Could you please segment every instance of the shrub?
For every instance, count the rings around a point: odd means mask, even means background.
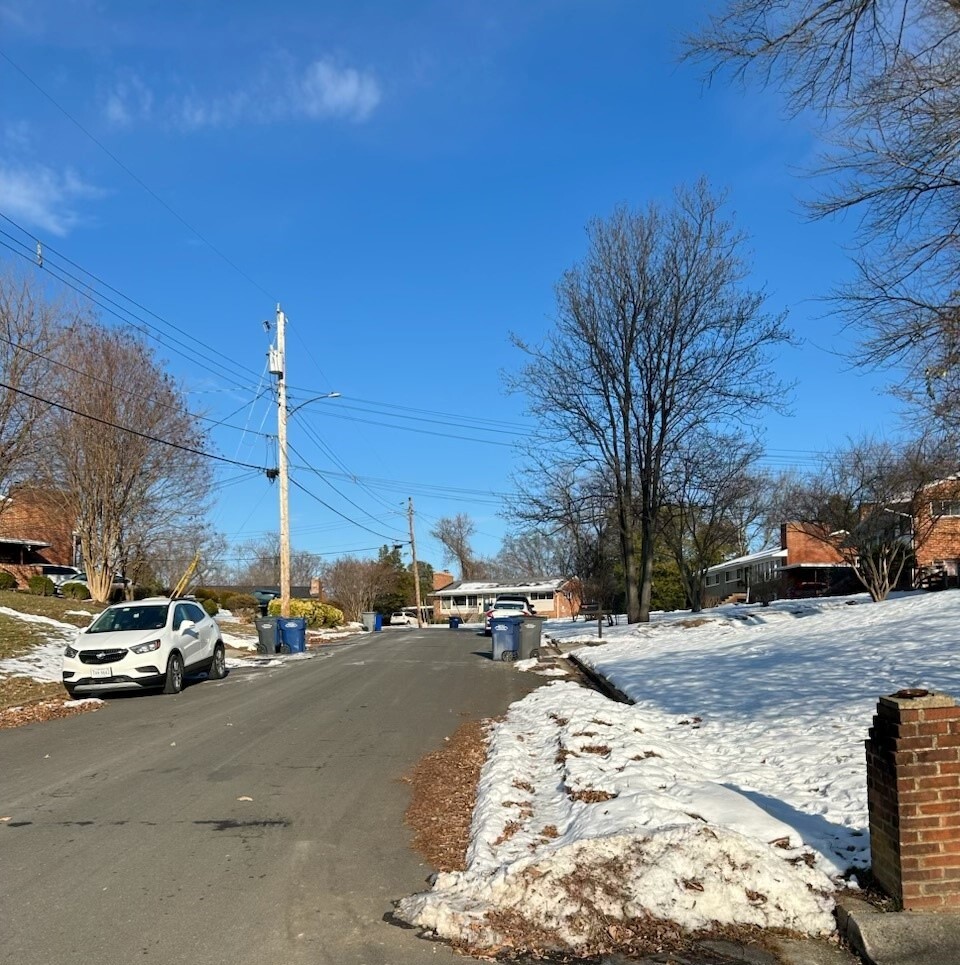
[[[0,573],[0,590],[9,590],[16,589],[17,585],[17,581],[13,574],[8,571],[2,570]]]
[[[331,605],[308,599],[290,599],[290,617],[296,617],[305,618],[308,626],[315,628],[336,626],[344,621],[342,611]],[[281,607],[279,599],[269,602],[268,613],[272,616],[279,616]]]
[[[259,611],[259,604],[255,597],[249,594],[238,593],[227,596],[222,602],[223,607],[232,612],[235,616],[249,618],[256,615]]]
[[[216,600],[210,597],[206,597],[204,598],[198,598],[201,605],[208,615],[212,617],[218,613],[220,608]]]
[[[29,578],[28,583],[29,592],[34,595],[41,596],[55,596],[55,586],[52,580],[48,577],[39,574],[35,574]]]
[[[90,599],[90,592],[88,587],[85,583],[79,582],[67,582],[61,586],[61,594],[66,598],[78,600],[85,600]]]
[[[193,594],[199,601],[207,600],[211,600],[219,604],[223,602],[219,592],[205,587],[199,587],[193,590]]]

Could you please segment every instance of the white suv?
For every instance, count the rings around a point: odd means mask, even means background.
[[[71,696],[87,696],[110,691],[162,688],[164,693],[175,694],[182,690],[185,673],[207,671],[209,679],[220,679],[225,676],[225,653],[218,624],[194,600],[157,597],[135,602],[118,603],[105,609],[64,651],[62,674],[64,687]]]

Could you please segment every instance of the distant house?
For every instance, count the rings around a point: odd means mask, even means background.
[[[814,596],[832,592],[845,593],[855,589],[852,570],[834,547],[815,532],[815,527],[809,524],[785,523],[781,526],[780,546],[735,558],[709,568],[705,576],[704,606],[713,606],[726,602],[750,602],[761,588],[780,597]]]
[[[25,582],[43,564],[74,565],[79,557],[73,519],[68,518],[64,513],[62,499],[42,490],[24,487],[13,491],[11,495],[2,498],[4,504],[0,513],[0,567],[14,574],[20,582]]]
[[[580,602],[579,584],[576,580],[558,578],[506,583],[483,581],[456,581],[451,573],[434,572],[434,591],[430,596],[433,602],[434,618],[437,622],[444,622],[452,616],[458,616],[467,621],[478,620],[500,594],[517,594],[526,596],[531,603],[537,615],[547,617],[571,616],[579,610]]]
[[[915,585],[942,586],[960,586],[960,476],[937,481],[923,489],[920,500],[915,500],[912,511],[907,503],[891,511],[892,515],[899,518],[903,538],[911,545],[914,566],[913,581]]]

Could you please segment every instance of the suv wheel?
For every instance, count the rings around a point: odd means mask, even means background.
[[[219,640],[215,646],[211,664],[208,673],[208,679],[213,680],[219,680],[224,678],[226,674],[225,659],[225,652],[223,644]]]
[[[163,690],[163,694],[177,694],[181,692],[183,687],[184,669],[182,659],[178,653],[174,652],[169,656],[166,671],[165,682]]]

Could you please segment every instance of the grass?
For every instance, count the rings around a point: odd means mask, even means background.
[[[30,615],[42,616],[77,627],[85,627],[102,607],[87,601],[81,601],[52,597],[42,597],[15,591],[0,591],[0,607]],[[0,612],[0,659],[23,655],[38,646],[60,636],[66,639],[68,633],[43,623],[30,622]],[[39,682],[26,677],[0,676],[0,709],[27,704],[40,700],[67,696],[61,684]]]

